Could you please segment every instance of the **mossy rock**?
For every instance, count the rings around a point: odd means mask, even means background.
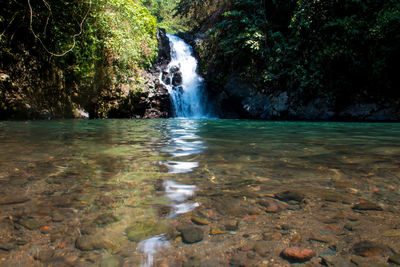
[[[159,223],[145,222],[143,222],[145,223],[138,223],[127,227],[125,231],[129,240],[133,242],[139,242],[157,235],[163,234],[167,234],[169,237],[173,230],[167,223],[163,222]]]

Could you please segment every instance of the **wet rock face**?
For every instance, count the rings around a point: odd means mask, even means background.
[[[157,84],[156,87],[157,89],[155,93],[150,93],[146,101],[147,107],[144,114],[143,118],[169,118],[171,114],[171,104],[169,94],[167,89],[161,84]]]
[[[182,73],[179,71],[178,71],[173,74],[172,83],[173,86],[178,86],[182,84]]]
[[[289,119],[312,120],[340,120],[395,121],[400,120],[399,106],[396,102],[381,104],[369,102],[357,99],[353,101],[350,105],[340,108],[336,102],[340,101],[331,96],[318,97],[305,101],[303,95],[285,91],[262,93],[260,92],[262,88],[258,88],[254,85],[254,81],[244,81],[238,78],[240,75],[234,72],[229,80],[223,85],[208,83],[209,94],[213,96],[217,110],[219,110],[221,118],[245,118],[268,119]]]
[[[171,49],[170,45],[169,40],[166,34],[166,30],[162,28],[159,28],[157,35],[158,45],[158,57],[156,61],[156,66],[160,67],[160,69],[165,69],[171,60]]]

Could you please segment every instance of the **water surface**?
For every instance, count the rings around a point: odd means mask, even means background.
[[[350,251],[355,243],[365,240],[377,240],[396,247],[394,237],[383,233],[400,227],[397,221],[400,196],[400,125],[387,123],[334,123],[170,119],[166,120],[124,120],[0,122],[0,263],[36,265],[97,266],[115,261],[124,266],[157,265],[181,266],[184,262],[201,261],[226,267],[238,255],[255,251],[253,256],[239,258],[250,266],[271,262],[288,263],[279,256],[279,251],[289,245],[300,233],[299,245],[310,247],[319,254],[331,250],[334,255]],[[181,225],[202,229],[203,240],[190,245],[179,235]],[[287,190],[296,191],[305,196],[302,201],[277,199],[278,194]],[[361,201],[373,202],[384,210],[358,211],[351,207]],[[264,242],[269,251],[264,255],[253,248],[243,249],[249,242]],[[316,243],[311,236],[313,231],[330,236],[333,241]],[[353,218],[362,225],[357,231],[343,228]],[[284,208],[271,212],[264,201],[275,201]],[[332,226],[324,219],[337,217],[338,212],[343,214]],[[206,222],[198,224],[199,218]]]

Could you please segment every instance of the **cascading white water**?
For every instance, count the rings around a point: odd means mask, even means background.
[[[197,61],[193,55],[192,48],[180,38],[171,34],[167,34],[170,42],[171,50],[171,61],[166,72],[163,72],[161,79],[166,86],[169,92],[173,106],[173,112],[176,117],[197,118],[208,117],[208,114],[206,110],[206,101],[207,97],[205,94],[203,78],[197,74]]]

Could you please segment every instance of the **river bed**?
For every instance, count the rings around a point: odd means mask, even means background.
[[[154,120],[80,120],[13,122],[0,122],[0,266],[292,266],[378,266],[400,264],[400,161],[400,124],[374,123],[267,122],[263,121],[194,119]],[[298,249],[299,255],[292,255],[290,249]]]

